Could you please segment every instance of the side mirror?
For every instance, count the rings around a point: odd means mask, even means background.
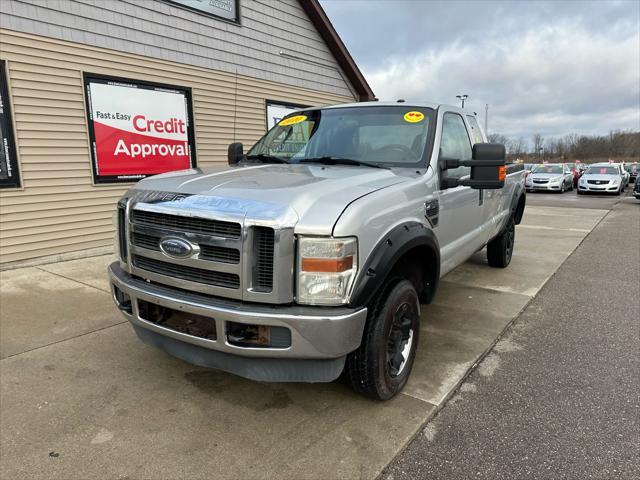
[[[442,183],[442,188],[452,188],[458,186],[468,186],[474,189],[496,189],[503,188],[506,177],[506,150],[504,144],[477,143],[473,147],[473,159],[468,161],[452,159],[440,159],[440,169],[444,170],[456,168],[460,166],[466,166],[471,168],[471,174],[469,179],[454,179],[446,178]]]
[[[243,148],[243,143],[231,143],[228,147],[228,165],[235,165],[242,159],[244,155]]]

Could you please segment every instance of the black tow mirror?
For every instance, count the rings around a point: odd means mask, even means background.
[[[228,147],[228,165],[235,165],[242,159],[244,155],[243,148],[243,143],[231,143]]]
[[[505,146],[501,144],[479,143],[474,145],[472,160],[465,161],[454,159],[440,158],[440,169],[444,171],[462,166],[471,167],[471,176],[467,179],[444,178],[442,182],[442,188],[452,188],[458,186],[468,186],[474,189],[496,189],[503,188],[506,177],[506,153]]]

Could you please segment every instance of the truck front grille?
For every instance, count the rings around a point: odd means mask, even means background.
[[[132,222],[140,225],[183,233],[185,232],[201,234],[233,239],[239,239],[241,235],[241,225],[238,223],[184,216],[170,215],[160,213],[138,210],[132,211]]]
[[[274,230],[271,228],[258,226],[254,228],[254,246],[253,250],[256,257],[256,267],[254,273],[254,290],[268,292],[272,290],[273,286],[274,243]]]
[[[186,201],[174,206],[143,197],[140,201],[129,199],[127,215],[122,219],[126,225],[124,243],[130,261],[129,270],[131,274],[163,285],[220,297],[255,302],[274,303],[290,303],[293,299],[293,270],[295,242],[292,225],[275,229],[270,226],[256,225],[235,211],[222,213],[220,217],[215,216],[217,204],[209,211],[204,209],[190,210]],[[167,237],[183,241],[191,245],[191,251],[185,250],[185,256],[174,255],[161,248],[161,242]]]
[[[238,275],[224,272],[219,272],[182,265],[173,263],[165,262],[150,258],[137,255],[132,255],[132,261],[134,266],[141,269],[154,273],[192,282],[201,283],[225,288],[236,289],[240,288],[240,278]]]
[[[199,259],[224,263],[237,264],[240,262],[240,251],[237,249],[216,246],[199,243],[200,249]],[[162,237],[134,232],[131,235],[131,244],[155,251],[161,251],[159,244]]]

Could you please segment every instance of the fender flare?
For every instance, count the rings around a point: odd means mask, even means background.
[[[516,225],[520,224],[524,213],[524,209],[526,205],[526,193],[524,187],[519,183],[516,188],[512,197],[510,209],[511,215],[514,219]],[[522,209],[519,211],[520,200],[523,202]]]
[[[433,231],[419,222],[406,222],[395,227],[381,238],[363,264],[361,272],[356,281],[350,302],[350,306],[357,307],[368,305],[379,290],[399,260],[407,253],[417,247],[425,247],[432,251],[434,258],[434,270],[430,275],[430,282],[429,299],[435,292],[440,274],[440,251],[438,241]]]

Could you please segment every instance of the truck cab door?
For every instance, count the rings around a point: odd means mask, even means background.
[[[486,243],[486,232],[483,228],[484,222],[483,192],[463,186],[458,186],[453,188],[440,189],[438,194],[440,209],[439,216],[438,237],[441,247],[442,273],[446,273],[462,263]],[[472,144],[468,129],[461,114],[454,111],[444,111],[440,120],[441,130],[439,150],[439,157],[463,160],[472,160]],[[440,170],[436,163],[435,168],[441,178],[448,177],[462,178],[470,175],[470,167],[460,167],[444,171]]]

